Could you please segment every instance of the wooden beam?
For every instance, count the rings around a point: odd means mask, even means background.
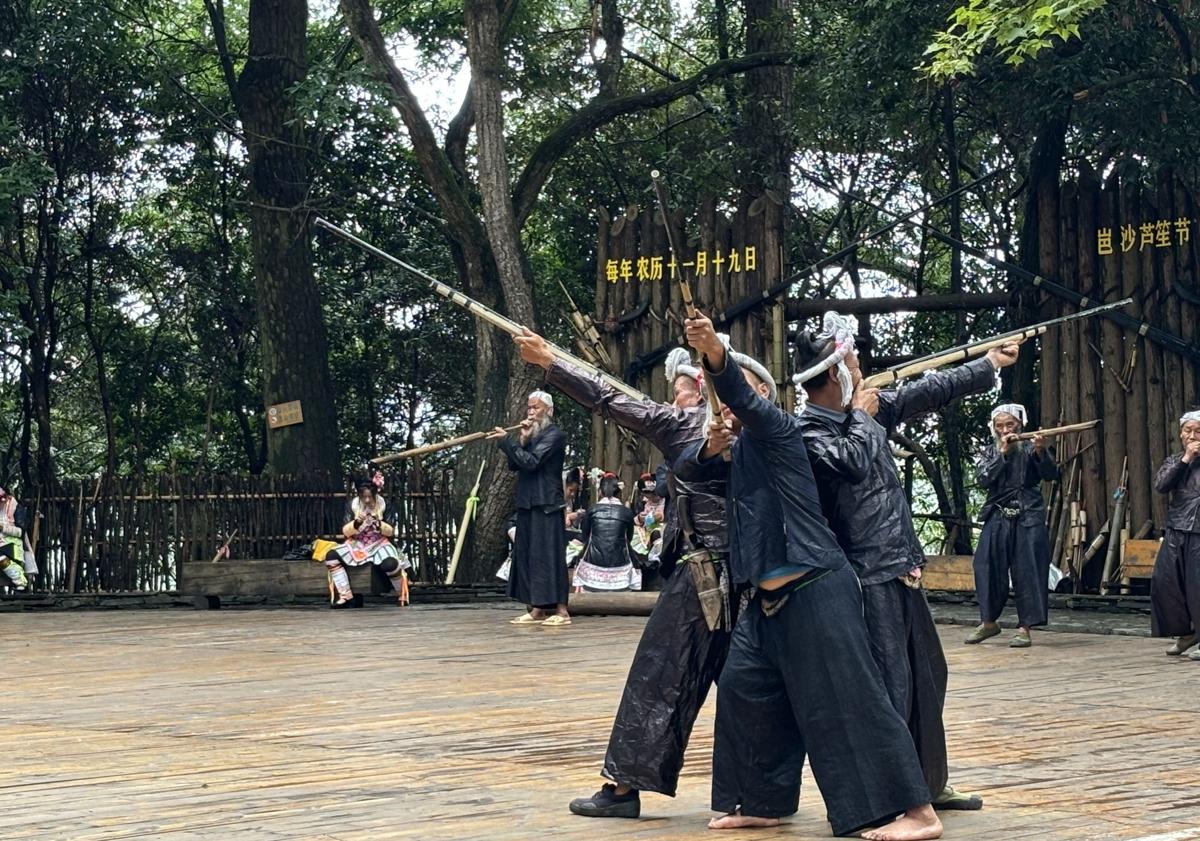
[[[806,300],[790,299],[786,301],[786,316],[788,320],[819,316],[827,311],[855,315],[912,312],[971,310],[1001,307],[1007,305],[1009,298],[1008,293],[956,294],[937,294],[908,297],[893,296],[855,299],[823,299]]]

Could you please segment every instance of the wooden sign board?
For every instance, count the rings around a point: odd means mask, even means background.
[[[274,405],[269,407],[267,413],[268,427],[272,429],[303,423],[303,418],[301,402],[297,400]]]

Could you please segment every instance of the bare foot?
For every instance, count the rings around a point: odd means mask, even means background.
[[[908,810],[905,814],[885,826],[863,833],[861,837],[870,841],[923,841],[940,838],[944,829],[931,805],[927,804],[921,807]]]
[[[779,818],[766,818],[747,816],[736,813],[732,813],[718,818],[714,818],[710,820],[708,827],[715,830],[748,828],[765,828],[779,826],[780,822]]]

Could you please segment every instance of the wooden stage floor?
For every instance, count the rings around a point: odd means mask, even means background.
[[[679,798],[645,796],[641,821],[595,821],[569,815],[565,802],[594,789],[611,718],[643,619],[584,617],[567,629],[510,627],[513,610],[496,607],[375,608],[345,612],[311,609],[21,613],[0,616],[3,643],[0,688],[0,839],[442,839],[627,838],[649,841],[705,837],[712,726],[712,700],[697,725]],[[1197,737],[1200,664],[1163,656],[1161,640],[1039,632],[1032,650],[1014,651],[994,641],[972,649],[961,645],[964,628],[944,627],[952,680],[947,716],[954,781],[986,797],[985,811],[947,816],[947,839],[1126,839],[1130,841],[1200,840],[1200,741]],[[808,775],[800,813],[780,830],[723,834],[722,838],[828,838],[820,798]]]

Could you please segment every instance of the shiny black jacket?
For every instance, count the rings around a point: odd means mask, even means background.
[[[924,552],[913,525],[910,507],[888,443],[888,436],[903,422],[941,408],[964,396],[988,390],[995,382],[995,370],[987,359],[980,359],[950,370],[932,373],[897,390],[879,392],[879,409],[874,418],[859,409],[848,414],[810,405],[799,419],[826,517],[863,584],[876,584],[895,578],[924,563]]]
[[[737,363],[729,356],[723,370],[710,376],[718,395],[743,425],[733,449],[729,483],[730,507],[730,565],[734,583],[758,584],[770,571],[787,566],[803,569],[838,569],[846,564],[846,557],[824,517],[799,420],[752,391]],[[704,461],[700,457],[704,441],[692,444],[676,464],[676,474],[683,478],[704,475],[723,464],[719,455]]]
[[[1007,454],[1001,454],[994,443],[988,445],[977,462],[977,483],[987,491],[987,497],[979,516],[985,523],[1002,508],[1021,510],[1017,521],[1024,526],[1045,525],[1045,504],[1040,485],[1042,481],[1051,481],[1059,478],[1059,470],[1055,462],[1053,449],[1048,446],[1041,456],[1035,455],[1032,443],[1019,441],[1019,447]]]
[[[1155,480],[1155,488],[1159,493],[1170,494],[1168,513],[1165,528],[1188,532],[1200,532],[1200,460],[1195,459],[1189,464],[1183,464],[1181,453],[1168,457],[1158,471]]]
[[[633,399],[611,387],[601,379],[557,359],[547,370],[545,381],[590,411],[643,437],[661,451],[669,463],[673,463],[690,443],[704,440],[705,408],[678,409],[670,405]],[[686,499],[696,542],[705,548],[721,553],[728,551],[726,520],[726,476],[714,474],[698,481],[686,481],[677,477],[673,485],[672,501],[663,534],[663,566],[665,575],[674,561],[686,549],[675,509]]]
[[[581,528],[585,545],[583,559],[596,566],[609,568],[625,566],[631,563],[630,547],[634,526],[634,513],[623,504],[599,503],[589,508],[582,519]]]
[[[516,493],[516,508],[521,509],[539,509],[543,511],[562,510],[565,504],[562,475],[566,440],[564,435],[556,425],[550,424],[540,433],[522,446],[516,436],[508,436],[499,442],[500,449],[507,455],[509,470],[519,471]]]

